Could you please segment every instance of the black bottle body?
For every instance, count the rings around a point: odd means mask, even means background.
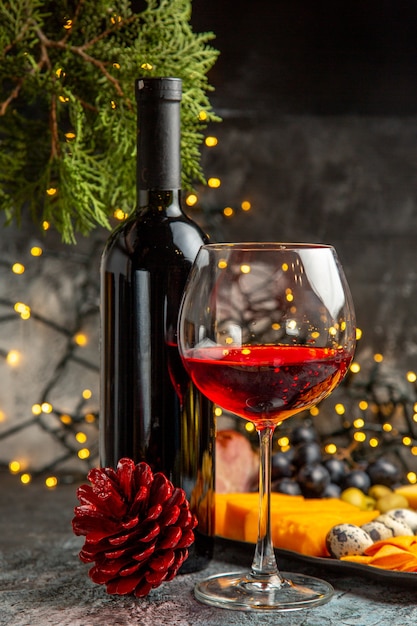
[[[102,371],[100,426],[100,465],[115,467],[119,459],[126,456],[137,462],[144,460],[156,471],[163,471],[175,485],[184,488],[199,521],[196,533],[196,541],[183,568],[195,569],[210,557],[213,542],[214,428],[212,406],[192,384],[181,362],[176,341],[176,328],[181,297],[193,259],[206,238],[196,225],[177,212],[171,217],[156,210],[131,218],[118,229],[109,240],[103,253],[101,271],[101,291],[102,331],[101,345]]]
[[[198,519],[195,542],[181,571],[190,571],[202,568],[211,556],[214,531],[214,438],[213,407],[192,384],[182,364],[177,347],[177,321],[183,290],[193,261],[200,247],[207,239],[202,230],[181,211],[179,189],[147,189],[150,156],[149,149],[139,165],[145,170],[143,176],[138,172],[138,210],[110,236],[102,256],[101,271],[101,398],[100,421],[100,465],[115,467],[121,457],[130,457],[136,462],[146,461],[154,471],[163,471],[175,486],[183,487]],[[148,116],[142,116],[150,121],[140,140],[148,144],[156,138],[147,136],[148,128],[162,123],[152,109]]]

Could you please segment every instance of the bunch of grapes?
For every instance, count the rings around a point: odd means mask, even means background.
[[[400,484],[403,478],[401,470],[390,460],[383,457],[367,462],[353,463],[347,459],[323,454],[315,429],[306,425],[299,425],[292,430],[289,436],[291,446],[287,452],[277,451],[272,458],[272,491],[294,495],[302,495],[307,498],[340,497],[341,493],[352,486],[367,494],[372,485],[383,485],[392,488]]]

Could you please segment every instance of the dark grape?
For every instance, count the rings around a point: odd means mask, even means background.
[[[346,464],[343,460],[332,457],[333,458],[326,459],[323,464],[329,472],[331,480],[331,482],[340,485],[343,479],[347,475],[348,468]]]
[[[317,442],[312,441],[308,442],[304,442],[297,445],[294,449],[294,453],[293,462],[295,466],[299,468],[305,465],[310,464],[317,463],[321,462],[322,458],[322,454],[320,445]]]
[[[278,480],[277,480],[272,483],[272,491],[289,495],[303,495],[300,487],[296,480],[289,478],[283,478]]]
[[[400,481],[401,473],[397,466],[387,459],[381,458],[368,465],[367,470],[366,470],[372,484],[379,484],[391,487]]]
[[[300,486],[302,493],[305,497],[312,498],[321,497],[325,489],[330,482],[330,476],[328,471],[321,463],[311,463],[313,464],[304,465],[299,471],[297,475],[297,480]]]
[[[330,482],[325,488],[322,494],[321,493],[321,497],[326,498],[339,498],[341,493],[341,487],[338,485],[332,482]]]
[[[282,452],[276,452],[272,457],[272,480],[287,477],[291,477],[293,474],[293,468],[291,462],[291,457],[288,453]]]
[[[308,442],[317,441],[317,435],[315,430],[311,427],[303,424],[304,425],[296,426],[292,431],[290,437],[291,446],[295,446],[300,443],[304,442]]]
[[[343,490],[344,490],[350,487],[355,487],[361,490],[366,494],[371,486],[371,480],[366,471],[359,469],[354,469],[347,474],[344,478],[341,485]]]

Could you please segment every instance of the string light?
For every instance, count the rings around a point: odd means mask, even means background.
[[[9,469],[12,474],[16,474],[20,472],[21,468],[21,463],[19,462],[20,461],[14,460],[9,463]]]
[[[12,367],[16,367],[20,364],[21,360],[21,355],[19,351],[18,350],[12,349],[7,354],[6,358],[6,362]]]
[[[217,145],[218,144],[218,140],[216,137],[212,136],[207,136],[205,139],[205,145],[208,147],[213,147]]]
[[[334,412],[344,419],[341,425],[342,431],[346,436],[346,444],[330,440],[323,446],[327,455],[337,454],[353,440],[358,451],[378,448],[378,452],[387,449],[393,442],[398,445],[411,457],[417,457],[417,435],[412,432],[403,432],[391,423],[396,405],[378,404],[373,396],[364,392],[363,381],[347,377],[347,400],[334,405]],[[36,423],[65,447],[67,458],[73,455],[91,467],[97,457],[97,413],[83,410],[93,396],[92,389],[82,389],[80,393],[78,407],[72,412],[62,411],[44,398],[32,405],[33,421],[28,420],[27,425]],[[34,472],[29,472],[30,464],[13,458],[9,463],[9,471],[19,476],[22,483],[27,484],[38,474],[48,472],[44,484],[49,488],[54,488],[60,481],[54,473],[55,460]],[[89,336],[82,330],[69,334],[66,328],[62,330],[68,338],[69,353],[67,358],[71,359],[71,350],[82,348],[88,344]],[[12,306],[21,319],[38,318],[28,305],[23,302],[15,302]],[[23,357],[18,350],[10,350],[4,357],[9,366],[17,366]],[[311,407],[308,413],[309,417],[326,416],[326,405]],[[290,438],[282,433],[277,442],[280,449],[285,452],[291,447]],[[216,210],[226,218],[242,215],[231,206]],[[214,176],[208,179],[207,186],[211,193],[221,187],[221,179]],[[9,266],[17,277],[26,270],[25,265],[17,260]],[[191,208],[199,203],[198,193],[189,193],[184,201]],[[409,421],[417,425],[417,400],[412,400]],[[252,209],[251,201],[245,199],[235,205],[245,213]],[[40,257],[45,253],[40,245],[30,247],[31,257]],[[350,373],[355,374],[362,372],[361,365],[357,359],[350,365]],[[410,371],[404,377],[413,387],[417,381],[417,373]],[[217,137],[207,136],[204,143],[209,149],[218,143]],[[375,364],[374,369],[383,363],[383,354],[375,353],[372,358]],[[113,216],[122,222],[128,215],[120,209],[116,209]],[[246,433],[253,435],[255,428],[251,422],[245,422]],[[409,482],[417,482],[416,472],[410,471],[406,474]],[[58,193],[58,189],[51,186],[45,192],[51,197]],[[75,134],[69,131],[65,136],[68,141],[75,139]],[[362,329],[356,328],[356,337],[358,341],[362,338]],[[221,417],[224,411],[216,406],[215,417]],[[201,111],[198,117],[203,121],[207,118],[207,112]],[[353,390],[352,401],[349,406],[349,385]],[[329,329],[329,333],[337,334],[339,330],[336,326]],[[142,69],[153,70],[152,64],[143,64]],[[47,231],[51,225],[45,220],[42,228]],[[289,301],[294,297],[290,289],[286,294]],[[277,331],[281,328],[277,322],[271,326]],[[282,271],[288,272],[288,264],[283,264]],[[64,77],[60,67],[56,77]],[[0,411],[0,421],[6,419],[4,413]],[[112,109],[117,107],[116,101],[111,101]],[[358,389],[364,397],[358,399]],[[113,68],[119,69],[118,63],[114,63]],[[222,267],[226,267],[228,262],[224,261]],[[95,364],[93,370],[99,371]]]
[[[88,338],[86,334],[84,333],[77,333],[74,337],[74,342],[79,346],[86,346],[88,342]]]
[[[406,378],[408,382],[413,383],[417,381],[417,375],[415,372],[411,371],[410,371],[406,373]]]
[[[191,207],[196,205],[196,204],[198,200],[198,196],[194,193],[191,193],[187,195],[186,200],[186,204]]]
[[[113,211],[113,217],[118,220],[120,221],[124,221],[128,216],[128,214],[118,208]]]
[[[12,272],[19,275],[24,273],[25,269],[25,267],[23,264],[19,263],[14,263],[12,266]]]

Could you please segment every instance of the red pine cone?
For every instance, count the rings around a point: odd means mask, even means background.
[[[149,466],[143,462],[136,465],[131,459],[124,458],[119,461],[116,471],[111,468],[98,468],[90,470],[87,477],[91,484],[78,487],[77,496],[81,504],[74,509],[75,516],[72,521],[73,530],[76,535],[84,535],[86,539],[79,556],[82,561],[96,563],[89,571],[90,578],[97,584],[104,584],[108,594],[133,594],[138,597],[143,597],[163,582],[173,579],[188,555],[188,548],[194,541],[193,530],[198,522],[191,512],[184,491],[174,487],[163,473],[153,474]]]

